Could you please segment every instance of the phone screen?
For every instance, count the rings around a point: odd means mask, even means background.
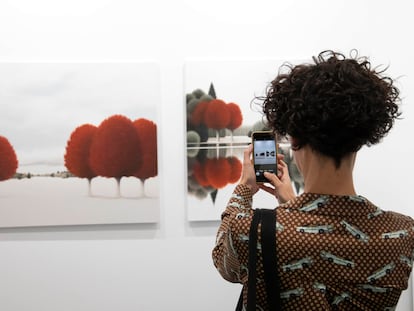
[[[277,155],[276,144],[275,139],[272,132],[255,132],[252,134],[253,140],[253,152],[254,166],[256,177],[256,182],[265,182],[269,181],[264,177],[264,172],[268,172],[272,173],[277,174],[277,160],[276,153]]]

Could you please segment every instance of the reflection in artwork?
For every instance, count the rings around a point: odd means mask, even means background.
[[[225,147],[220,149],[213,146],[208,146],[197,150],[197,156],[188,156],[188,190],[189,194],[193,195],[199,199],[204,199],[209,197],[214,204],[218,190],[228,185],[236,183],[239,179],[241,175],[242,163],[238,157],[233,155],[226,155],[227,151],[232,150]],[[194,149],[192,149],[193,153],[189,153],[194,155]]]

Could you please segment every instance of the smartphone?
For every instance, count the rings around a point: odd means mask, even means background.
[[[264,172],[268,172],[273,173],[277,175],[277,146],[276,139],[272,131],[256,131],[252,133],[253,155],[253,161],[256,178],[256,183],[261,183],[268,182],[268,179],[264,176]]]

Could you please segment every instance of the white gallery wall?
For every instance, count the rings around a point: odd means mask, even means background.
[[[276,0],[236,1],[154,0],[150,1],[114,0],[74,0],[68,1],[36,0],[0,1],[0,62],[45,61],[79,61],[83,62],[128,61],[149,61],[159,63],[161,74],[161,104],[159,108],[159,169],[161,200],[161,221],[155,224],[36,227],[0,229],[0,311],[26,311],[201,310],[233,310],[241,287],[222,280],[212,265],[211,252],[218,222],[188,222],[186,212],[186,172],[184,88],[183,81],[184,63],[189,60],[227,60],[308,59],[322,50],[333,49],[346,53],[353,48],[370,57],[373,63],[389,65],[389,74],[396,77],[403,96],[403,118],[381,145],[363,149],[359,155],[355,173],[357,190],[385,209],[394,209],[414,216],[411,197],[414,171],[414,149],[411,138],[414,130],[414,81],[413,48],[410,32],[414,27],[410,2],[405,0],[387,1],[326,0],[304,1],[282,1]],[[411,284],[400,301],[397,311],[413,311],[413,290]]]

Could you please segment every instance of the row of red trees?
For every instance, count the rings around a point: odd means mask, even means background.
[[[134,176],[140,179],[144,183],[146,179],[157,175],[157,143],[156,124],[149,120],[142,118],[133,121],[122,115],[114,115],[104,120],[99,126],[88,124],[84,124],[76,128],[72,133],[67,143],[64,158],[66,168],[74,175],[81,178],[86,178],[90,181],[95,177],[99,176],[111,178],[115,178],[119,184],[122,177]]]
[[[18,160],[15,152],[13,147],[5,136],[0,136],[0,181],[4,181],[13,177],[17,170],[18,164]]]
[[[236,183],[239,179],[241,175],[242,168],[242,164],[238,158],[233,156],[229,157],[207,158],[203,161],[198,161],[194,163],[193,168],[193,176],[200,186],[205,187],[211,187],[215,189],[220,189],[224,187],[228,184]]]
[[[198,134],[201,142],[206,142],[211,134],[208,130],[216,130],[217,141],[220,136],[225,136],[225,130],[227,129],[231,131],[231,135],[233,135],[233,131],[242,125],[243,119],[242,112],[238,104],[231,102],[226,103],[224,100],[217,98],[213,83],[211,83],[207,95],[202,89],[196,89],[190,93],[186,94],[187,129],[187,132],[191,131]]]
[[[242,163],[236,156],[219,156],[216,158],[211,158],[203,156],[197,159],[195,158],[189,158],[188,167],[188,193],[193,195],[200,199],[203,199],[210,196],[214,205],[218,190],[223,188],[230,184],[234,184],[240,179],[242,168]],[[203,151],[202,154],[206,155]]]
[[[196,126],[200,125],[204,125],[208,128],[219,130],[222,129],[228,129],[232,131],[239,127],[242,123],[242,115],[240,107],[234,103],[227,103],[220,99],[214,99],[209,101],[201,101],[195,108],[192,113],[191,118],[191,124]]]

